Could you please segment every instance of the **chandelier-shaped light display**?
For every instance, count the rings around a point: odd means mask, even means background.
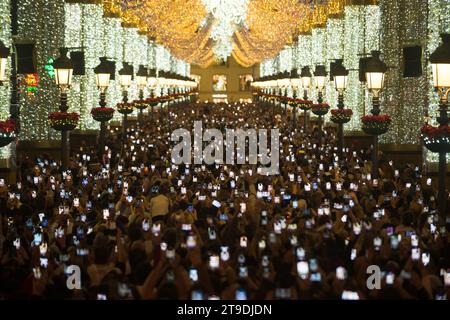
[[[244,25],[246,19],[247,13],[248,0],[202,0],[203,3],[213,19],[210,37],[214,40],[214,45],[213,50],[218,59],[225,60],[231,55],[233,48],[233,39],[232,37],[236,30]]]
[[[351,4],[355,1],[343,0],[190,0],[102,0],[106,14],[121,17],[125,26],[138,28],[158,43],[164,45],[173,55],[182,60],[205,67],[218,59],[225,60],[231,55],[243,66],[249,66],[275,56],[287,45],[291,44],[300,33],[309,33],[314,28],[323,27],[330,16],[338,16],[343,12],[345,4]],[[368,4],[377,0],[366,0]]]

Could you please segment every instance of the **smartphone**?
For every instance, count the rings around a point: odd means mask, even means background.
[[[236,291],[236,292],[235,296],[236,300],[247,300],[247,295],[246,290],[242,288],[238,288]]]
[[[420,248],[412,248],[411,252],[411,256],[412,260],[416,261],[420,259]]]
[[[242,236],[240,239],[240,245],[242,248],[246,248],[247,246],[247,238],[246,236]]]
[[[20,243],[20,238],[16,238],[13,242],[13,244],[17,251],[19,249],[21,244]]]
[[[337,267],[336,270],[336,275],[337,279],[341,280],[345,280],[347,277],[347,272],[345,268],[343,267]]]
[[[248,268],[245,266],[240,266],[239,269],[239,277],[242,278],[247,278],[248,276]]]
[[[303,260],[305,257],[305,251],[302,247],[298,247],[296,250],[297,259],[299,260]]]
[[[48,266],[48,258],[46,257],[40,257],[40,267],[45,268],[49,267]]]
[[[214,207],[219,208],[221,207],[221,203],[219,201],[215,200],[214,199],[212,203]]]
[[[150,224],[148,220],[149,219],[144,219],[142,222],[142,228],[144,232],[148,232],[150,228]]]
[[[204,300],[204,295],[202,291],[200,290],[193,290],[191,294],[191,300],[196,300],[196,301],[200,300]]]
[[[161,224],[153,224],[152,227],[152,232],[156,237],[161,231]]]
[[[349,291],[345,290],[342,292],[341,299],[344,300],[359,300],[359,296],[357,292],[355,291]]]
[[[197,282],[198,280],[198,270],[194,268],[190,268],[189,271],[189,277],[192,282]]]
[[[173,260],[175,257],[175,250],[173,249],[167,249],[166,252],[166,258],[169,260]]]
[[[309,271],[309,266],[307,262],[305,261],[300,261],[298,262],[297,263],[297,272],[299,276],[303,279],[306,279],[308,275]]]
[[[41,272],[39,267],[35,268],[33,268],[33,274],[35,279],[39,280],[41,277]]]
[[[430,253],[426,252],[425,252],[423,253],[422,254],[422,262],[424,266],[427,266],[429,264],[430,260]]]
[[[217,269],[219,266],[219,261],[220,263],[219,256],[217,255],[211,255],[209,258],[209,267],[213,270]]]
[[[411,237],[411,246],[414,247],[418,247],[419,241],[417,234],[412,234]]]
[[[186,244],[187,248],[195,248],[196,246],[196,239],[194,235],[191,235],[187,236]]]

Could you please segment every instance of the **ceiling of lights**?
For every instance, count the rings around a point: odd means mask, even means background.
[[[205,67],[218,60],[225,60],[231,55],[242,65],[247,67],[274,56],[295,39],[298,34],[311,32],[312,28],[323,26],[330,15],[339,15],[343,10],[346,0],[188,0],[102,0],[106,11],[121,17],[125,24],[137,28],[169,49],[174,56],[190,63]]]

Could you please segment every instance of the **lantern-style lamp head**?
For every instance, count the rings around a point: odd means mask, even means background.
[[[73,71],[73,64],[70,58],[67,57],[68,49],[66,48],[60,48],[60,56],[55,60],[53,65],[55,73],[55,80],[58,87],[62,90],[66,89],[66,88],[70,87],[72,81]]]
[[[157,82],[156,74],[156,70],[154,69],[150,69],[147,80],[148,85],[152,88],[156,86]]]
[[[147,86],[147,82],[148,72],[147,68],[142,65],[140,65],[138,71],[136,75],[137,83],[137,84],[140,90],[142,90]]]
[[[133,73],[133,69],[132,65],[129,64],[125,62],[124,61],[122,69],[118,71],[119,77],[119,81],[121,86],[125,89],[126,89],[131,86],[132,82]]]
[[[101,57],[100,59],[100,63],[95,69],[94,67],[94,72],[96,76],[96,82],[97,86],[100,90],[104,91],[109,87],[109,83],[111,75],[110,65],[106,57]]]
[[[314,76],[316,84],[316,85],[319,91],[321,91],[324,89],[326,81],[327,75],[327,73],[324,65],[319,65],[315,67]]]
[[[159,85],[159,86],[163,86],[167,84],[167,79],[165,77],[165,73],[162,71],[158,71],[158,75],[157,82]]]
[[[5,80],[6,82],[6,70],[7,60],[9,56],[10,52],[9,48],[6,47],[2,41],[0,41],[0,84],[2,84]]]
[[[434,87],[440,89],[446,88],[450,88],[450,34],[442,34],[441,37],[443,42],[430,56],[430,61],[432,66]]]
[[[334,79],[335,87],[338,92],[343,92],[346,88],[348,80],[348,76],[349,72],[343,65],[343,61],[344,60],[340,59],[336,61],[336,65],[333,69],[333,75]]]
[[[380,51],[372,51],[372,57],[368,61],[366,67],[366,72],[365,72],[368,89],[376,96],[378,96],[379,92],[383,89],[384,85],[385,74],[387,70],[386,64],[380,60]]]
[[[312,77],[309,66],[306,66],[302,68],[300,78],[301,76],[302,85],[304,89],[304,90],[308,90],[310,88],[311,84],[311,77]]]
[[[298,74],[298,70],[295,68],[291,71],[290,76],[290,83],[293,88],[296,89],[299,87],[300,87],[301,83],[300,78]]]

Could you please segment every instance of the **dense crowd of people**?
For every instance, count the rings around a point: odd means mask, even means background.
[[[130,124],[125,132],[120,128],[109,131],[105,151],[84,145],[78,150],[73,150],[67,170],[60,170],[59,163],[47,155],[22,161],[17,184],[0,181],[0,297],[4,299],[24,298],[61,299],[293,299],[446,299],[450,286],[450,247],[447,232],[450,220],[437,212],[437,195],[428,176],[416,165],[398,165],[380,155],[379,179],[371,177],[371,148],[348,147],[340,158],[337,151],[335,132],[331,127],[323,130],[311,126],[305,133],[299,120],[295,126],[285,115],[276,116],[258,104],[192,104],[150,114],[142,123]],[[280,175],[260,175],[256,165],[244,164],[172,164],[170,134],[177,128],[193,129],[194,120],[202,120],[204,128],[278,128],[280,132]],[[368,287],[368,266],[380,267],[380,288]],[[68,279],[72,274],[74,264],[80,268],[81,288],[69,288]]]

